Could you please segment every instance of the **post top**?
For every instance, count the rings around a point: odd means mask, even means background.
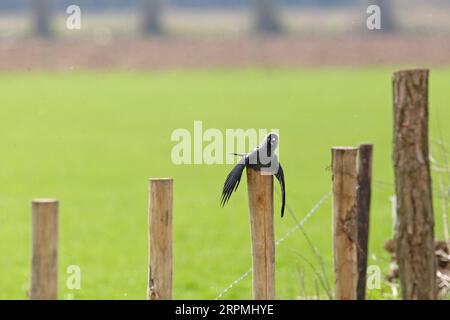
[[[337,147],[332,147],[332,150],[335,151],[355,151],[358,149],[354,147],[344,146],[335,146]]]
[[[32,202],[34,204],[43,204],[58,203],[58,200],[51,198],[35,198],[37,199],[33,199]]]
[[[429,69],[423,68],[417,68],[415,69],[410,69],[400,70],[393,73],[394,77],[395,76],[403,74],[414,73],[418,73],[422,72],[429,73]]]
[[[167,178],[149,178],[149,181],[173,181],[173,178],[169,177],[165,177]]]

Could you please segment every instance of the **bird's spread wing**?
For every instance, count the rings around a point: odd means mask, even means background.
[[[277,173],[275,175],[278,180],[280,184],[282,197],[282,201],[281,216],[282,217],[284,216],[285,204],[285,186],[284,173],[281,164],[279,164]]]
[[[248,163],[248,157],[243,157],[239,162],[232,170],[228,175],[224,184],[221,200],[221,205],[224,206],[227,202],[231,196],[232,193],[238,188],[242,174],[244,169]]]

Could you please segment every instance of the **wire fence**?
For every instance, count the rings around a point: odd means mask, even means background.
[[[276,241],[276,247],[290,237],[306,223],[311,217],[325,202],[331,195],[331,192],[327,192],[326,194],[321,197],[321,198],[305,216],[304,218],[293,227],[284,235]],[[219,293],[215,299],[215,300],[219,300],[226,295],[229,291],[246,278],[252,273],[252,266],[249,269],[237,278],[228,286]]]
[[[309,220],[314,213],[318,211],[318,210],[332,194],[331,192],[326,192],[320,199],[311,209],[304,217],[299,223],[295,216],[296,215],[291,215],[296,222],[295,226],[290,229],[289,231],[276,241],[275,245],[278,246],[293,235],[296,231],[300,230],[305,223]],[[220,300],[230,291],[237,285],[249,276],[252,272],[252,266],[249,269],[233,281],[224,289],[218,294],[215,300]],[[374,186],[383,190],[393,195],[395,194],[395,187],[394,183],[384,181],[380,180],[373,180]],[[442,195],[438,193],[435,193],[438,198],[442,197]],[[395,223],[395,216],[393,212],[392,220],[393,218],[393,223]],[[432,171],[437,171],[434,167]],[[395,210],[395,205],[394,205],[392,210]]]

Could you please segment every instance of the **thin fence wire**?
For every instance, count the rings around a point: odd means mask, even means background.
[[[276,241],[276,245],[278,245],[284,241],[297,231],[319,208],[330,196],[332,192],[327,192],[329,193],[326,193],[306,215],[305,217],[292,228],[282,237]]]
[[[305,217],[286,233],[286,234],[276,241],[276,247],[294,234],[297,230],[301,228],[303,224],[311,218],[311,217],[321,206],[331,195],[331,192],[327,192],[326,194],[321,197],[321,198],[305,216]],[[214,300],[219,300],[229,292],[233,288],[242,281],[249,275],[252,273],[252,266],[246,272],[241,275],[236,279],[228,286],[223,290],[218,295]]]
[[[275,242],[276,246],[280,245],[283,242],[289,238],[297,231],[301,228],[332,194],[331,191],[323,195],[320,199],[306,215],[293,227],[284,235]],[[228,292],[245,279],[252,273],[252,266],[247,271],[242,274],[232,282],[232,283],[219,293],[215,300],[219,300],[225,296]],[[374,180],[373,182],[380,187],[384,188],[385,187],[394,187],[392,183],[387,182],[379,180]]]
[[[320,199],[304,217],[297,223],[289,231],[276,241],[275,245],[277,246],[279,245],[289,238],[300,229],[323,204],[331,195],[331,190],[324,195]],[[228,286],[219,293],[215,300],[219,300],[223,298],[228,292],[245,279],[252,273],[252,266],[247,271],[242,274],[237,278]],[[379,180],[374,180],[375,185],[382,188],[392,188],[395,186],[391,183]]]

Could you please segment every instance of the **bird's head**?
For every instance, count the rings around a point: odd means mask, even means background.
[[[270,145],[271,149],[274,150],[277,148],[278,144],[278,135],[274,133],[270,133],[266,136],[265,143],[268,145]]]

